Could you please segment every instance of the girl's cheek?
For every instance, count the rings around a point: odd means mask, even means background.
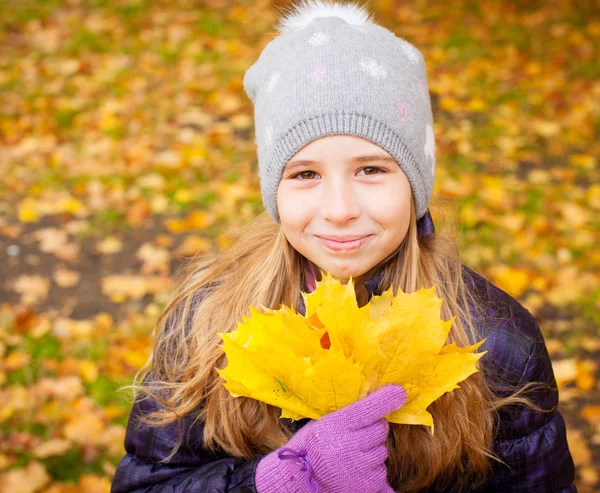
[[[310,201],[307,200],[307,195],[305,191],[296,189],[289,187],[280,187],[278,194],[278,209],[281,222],[286,223],[292,226],[297,226],[303,223],[310,215]]]

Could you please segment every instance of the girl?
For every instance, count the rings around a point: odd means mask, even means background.
[[[453,239],[436,233],[428,209],[435,177],[435,148],[432,116],[424,59],[415,47],[374,22],[362,7],[307,0],[282,18],[277,36],[244,75],[244,87],[254,105],[261,190],[266,211],[238,234],[231,248],[216,257],[192,264],[157,326],[154,348],[132,410],[125,440],[126,454],[116,471],[112,492],[349,493],[487,491],[518,492],[575,492],[574,468],[567,444],[564,421],[557,410],[558,393],[544,340],[532,315],[513,298],[463,265]],[[352,277],[359,306],[391,286],[410,292],[436,285],[444,320],[458,314],[448,339],[464,346],[487,337],[479,371],[428,407],[436,422],[435,435],[423,426],[388,424],[384,416],[402,405],[407,397],[402,386],[387,386],[346,407],[316,420],[280,420],[278,408],[250,399],[230,396],[216,370],[227,365],[217,332],[232,331],[251,305],[278,309],[282,303],[304,313],[301,291],[312,291],[325,270],[345,283]]]

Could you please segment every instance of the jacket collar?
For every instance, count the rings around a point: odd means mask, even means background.
[[[418,236],[422,237],[435,232],[433,221],[429,209],[427,209],[425,214],[417,221],[417,228]],[[364,281],[364,284],[368,292],[369,298],[376,292],[382,272],[380,271],[372,277]],[[300,313],[305,314],[305,308],[303,296],[300,296],[298,311]]]

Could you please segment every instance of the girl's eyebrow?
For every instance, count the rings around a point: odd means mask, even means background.
[[[350,162],[357,162],[362,163],[374,161],[387,161],[391,162],[396,163],[396,160],[390,156],[386,155],[379,154],[375,155],[368,155],[358,156],[351,159]],[[296,160],[288,163],[285,168],[286,172],[302,166],[308,166],[317,164],[320,162],[317,160]]]

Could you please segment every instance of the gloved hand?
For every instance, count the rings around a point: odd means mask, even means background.
[[[255,484],[258,493],[394,493],[387,481],[387,470],[385,463],[387,455],[386,441],[390,427],[384,417],[402,406],[406,400],[406,391],[400,385],[386,385],[356,402],[308,423],[295,434],[286,445],[263,457],[256,467]]]

